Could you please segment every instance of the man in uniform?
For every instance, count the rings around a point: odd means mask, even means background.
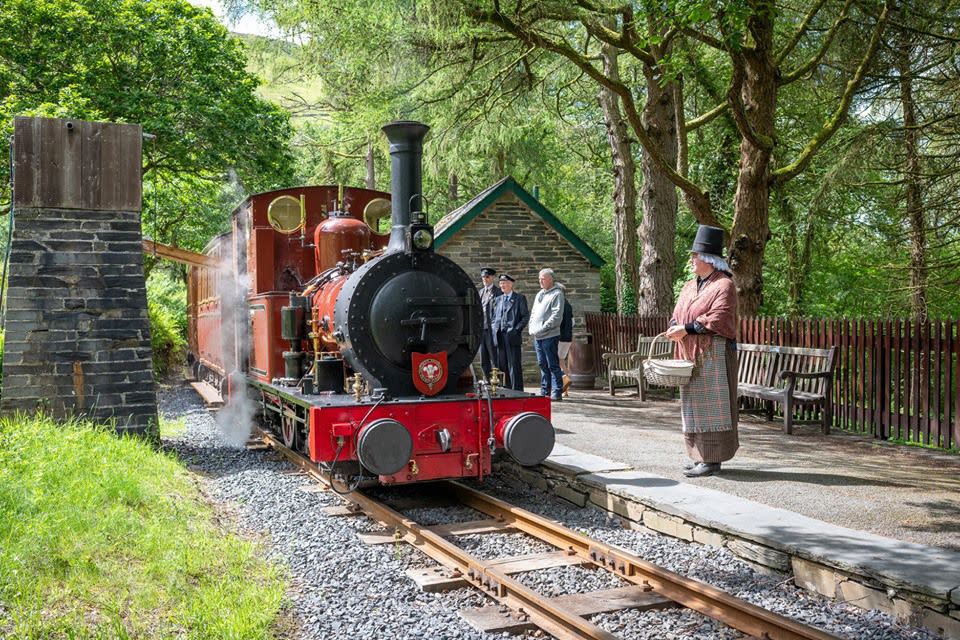
[[[494,278],[496,271],[489,267],[485,267],[480,270],[482,285],[480,296],[483,314],[483,330],[480,350],[481,358],[481,366],[485,377],[489,378],[491,369],[494,365],[499,366],[498,361],[497,349],[491,329],[491,325],[496,298],[502,295],[502,291],[497,287]]]
[[[491,328],[497,345],[499,368],[507,374],[503,385],[516,390],[523,391],[523,377],[521,355],[523,332],[529,320],[529,312],[526,298],[523,294],[513,291],[514,278],[507,274],[502,274],[498,280],[503,295],[496,300]]]

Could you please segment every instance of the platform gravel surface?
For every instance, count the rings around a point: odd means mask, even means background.
[[[679,405],[661,390],[655,390],[654,399],[641,403],[634,393],[622,389],[614,399],[605,391],[572,391],[569,399],[552,407],[560,444],[678,482],[689,482],[842,526],[900,540],[960,551],[960,455],[878,441],[871,438],[834,430],[830,436],[821,435],[818,426],[807,424],[795,427],[794,435],[784,434],[781,421],[768,422],[758,415],[741,415],[740,449],[732,461],[723,464],[722,475],[693,480],[682,477],[681,465],[686,459],[680,427]]]
[[[342,503],[334,494],[315,491],[314,483],[274,453],[231,448],[222,444],[214,422],[189,387],[178,386],[161,390],[161,412],[168,417],[183,417],[186,429],[164,440],[164,446],[179,455],[199,476],[209,498],[236,516],[238,526],[266,540],[270,557],[287,568],[291,583],[288,612],[295,628],[286,638],[422,638],[479,639],[497,637],[472,630],[456,613],[460,608],[480,606],[488,602],[479,592],[466,588],[438,594],[420,592],[405,575],[406,568],[424,566],[423,556],[405,544],[362,545],[356,534],[380,528],[363,517],[327,517],[319,509]],[[596,509],[577,509],[556,498],[503,479],[491,479],[480,488],[601,540],[618,545],[672,570],[711,583],[742,598],[850,638],[898,639],[902,638],[931,639],[927,631],[899,626],[890,616],[824,600],[792,585],[788,579],[758,574],[728,551],[623,529],[618,520]],[[593,621],[627,639],[654,638],[732,638],[740,635],[690,611],[630,612],[596,615]],[[566,567],[522,575],[523,582],[553,593],[570,593],[616,585],[618,579],[582,568]],[[462,536],[486,556],[509,556],[542,551],[542,544],[517,535]],[[471,515],[462,509],[451,509],[448,521],[462,521]],[[428,515],[437,524],[445,521],[441,510],[430,508]]]

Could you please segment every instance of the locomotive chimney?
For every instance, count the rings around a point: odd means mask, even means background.
[[[413,121],[396,121],[385,125],[382,129],[390,143],[391,173],[392,226],[387,252],[410,250],[410,236],[409,231],[411,206],[415,206],[417,210],[423,210],[421,164],[422,166],[422,141],[429,129],[427,125]]]

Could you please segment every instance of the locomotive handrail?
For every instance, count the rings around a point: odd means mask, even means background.
[[[444,324],[449,323],[449,318],[445,317],[431,317],[427,318],[422,317],[418,318],[406,319],[400,321],[400,326],[417,326],[437,324]]]
[[[461,297],[454,296],[450,297],[432,296],[434,297],[410,297],[406,298],[406,304],[410,305],[425,306],[452,306],[456,305],[469,304],[468,300],[469,296]]]

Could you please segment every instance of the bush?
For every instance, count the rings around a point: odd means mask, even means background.
[[[151,331],[151,344],[153,351],[153,364],[155,376],[160,377],[166,374],[182,362],[187,343],[186,336],[187,319],[186,314],[186,288],[182,281],[174,274],[154,268],[147,280],[147,290],[148,308]]]

